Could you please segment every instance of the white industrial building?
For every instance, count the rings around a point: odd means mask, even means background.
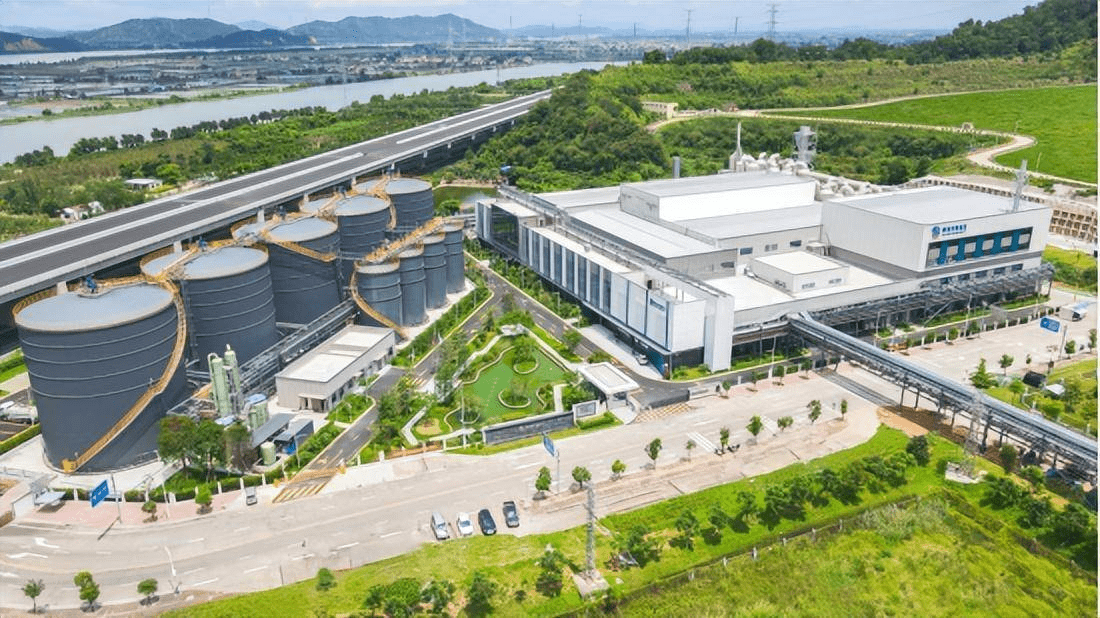
[[[713,370],[727,369],[740,344],[779,324],[789,313],[830,311],[902,299],[911,301],[879,306],[879,313],[898,307],[918,318],[924,314],[913,298],[970,299],[1030,292],[1050,274],[1040,266],[1052,210],[1044,205],[944,186],[889,190],[840,179],[844,192],[837,195],[838,180],[807,172],[791,173],[753,171],[626,184],[616,187],[530,195],[510,189],[477,205],[477,235],[481,240],[536,271],[549,282],[578,299],[592,317],[610,327],[663,370],[670,364],[705,364]]]
[[[293,409],[307,409],[317,412],[328,412],[349,392],[354,388],[358,380],[379,371],[394,355],[395,335],[392,329],[351,325],[341,330],[312,351],[298,359],[275,376],[278,405]]]

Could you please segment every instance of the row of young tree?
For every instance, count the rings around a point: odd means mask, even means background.
[[[849,506],[860,503],[862,492],[879,493],[902,486],[907,482],[906,471],[914,465],[927,466],[930,460],[928,441],[923,435],[910,440],[905,450],[885,457],[877,455],[868,456],[836,469],[829,467],[767,485],[762,501],[754,491],[741,490],[727,503],[715,502],[707,510],[703,521],[692,508],[686,508],[677,517],[673,525],[676,532],[667,540],[670,546],[686,551],[695,550],[696,537],[713,546],[720,543],[726,530],[745,534],[753,524],[762,523],[771,530],[782,520],[804,520],[807,507],[823,507],[832,499]],[[612,543],[615,553],[611,561],[617,566],[644,566],[659,560],[667,535],[642,524],[636,524],[615,536]]]
[[[101,592],[100,586],[89,571],[80,571],[73,577],[73,582],[77,589],[78,597],[84,604],[84,611],[95,611],[99,607],[98,602]],[[150,605],[157,600],[158,582],[155,578],[147,578],[137,583],[137,592],[143,597],[139,600],[141,605]],[[32,614],[38,614],[37,598],[45,592],[46,586],[42,579],[31,579],[21,588],[24,595],[32,600]]]

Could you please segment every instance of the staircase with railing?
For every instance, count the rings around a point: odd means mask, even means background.
[[[357,283],[358,270],[353,270],[349,285],[351,297],[359,308],[361,310],[370,317],[386,327],[393,329],[398,336],[403,339],[408,338],[401,326],[374,308],[368,303],[362,297],[359,293]]]

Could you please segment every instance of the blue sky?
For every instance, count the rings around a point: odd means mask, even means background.
[[[766,29],[769,2],[734,0],[568,0],[564,1],[432,0],[95,0],[0,0],[0,24],[65,29],[91,29],[134,18],[157,17],[207,17],[230,23],[256,19],[282,28],[317,19],[334,21],[347,16],[373,16],[435,15],[449,12],[495,28],[519,27],[535,24],[576,25],[630,28],[635,22],[642,29],[684,28],[690,8],[692,31],[732,31],[736,19],[739,32],[758,32]],[[840,28],[899,29],[949,29],[968,18],[994,20],[1021,12],[1024,6],[1038,4],[1036,0],[777,0],[777,30],[786,31]]]

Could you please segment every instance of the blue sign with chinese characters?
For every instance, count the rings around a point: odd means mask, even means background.
[[[1060,323],[1058,320],[1045,316],[1040,319],[1040,327],[1055,333],[1059,332],[1060,328]]]
[[[941,236],[951,236],[965,233],[967,229],[967,224],[952,224],[954,225],[936,226],[932,226],[931,233],[933,238],[938,238]]]
[[[91,507],[95,507],[109,495],[108,480],[104,480],[93,489],[90,495],[90,499]]]
[[[553,442],[549,437],[550,436],[543,434],[543,444],[549,454],[554,457],[557,457],[556,448]]]

